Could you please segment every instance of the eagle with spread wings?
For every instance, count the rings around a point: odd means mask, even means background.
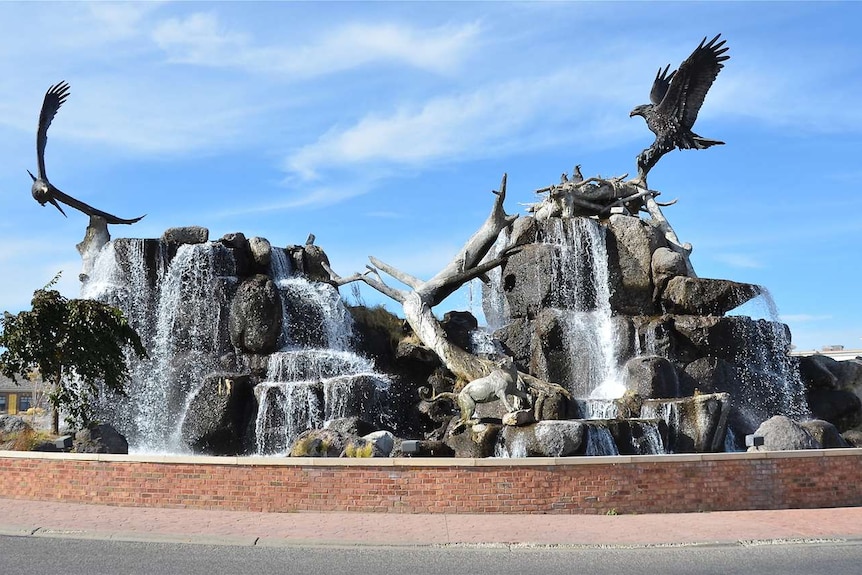
[[[31,192],[34,198],[43,206],[47,203],[52,203],[65,217],[66,215],[59,202],[76,209],[90,216],[98,216],[105,219],[108,224],[133,224],[145,216],[129,219],[123,219],[95,208],[62,192],[49,181],[46,173],[44,156],[47,139],[47,131],[58,110],[68,97],[70,88],[68,83],[62,81],[49,88],[45,96],[40,114],[37,132],[37,151],[38,177],[27,171],[33,181]]]
[[[646,175],[664,154],[674,149],[705,149],[725,142],[704,138],[694,133],[692,129],[706,95],[729,56],[724,54],[730,49],[724,46],[725,40],[719,41],[720,33],[708,42],[704,39],[686,60],[675,71],[668,73],[670,65],[659,69],[650,92],[650,104],[639,105],[631,111],[630,117],[638,115],[643,117],[649,128],[656,136],[655,142],[637,157],[638,179],[642,185],[646,185]]]

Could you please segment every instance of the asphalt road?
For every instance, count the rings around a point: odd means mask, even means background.
[[[791,542],[751,545],[635,547],[519,547],[515,546],[369,547],[323,547],[301,546],[274,547],[134,542],[56,537],[24,537],[0,536],[0,573],[7,575],[33,575],[165,574],[206,575],[240,573],[317,574],[321,573],[390,575],[465,574],[523,575],[532,573],[546,575],[645,573],[668,575],[714,574],[719,575],[817,575],[858,575],[862,561],[862,543],[857,541]]]

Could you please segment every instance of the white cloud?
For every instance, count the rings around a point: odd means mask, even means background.
[[[441,160],[461,160],[503,155],[511,151],[554,146],[574,140],[590,141],[594,145],[639,133],[643,127],[631,122],[627,115],[609,116],[607,108],[616,104],[612,94],[606,94],[590,108],[578,106],[580,102],[594,98],[603,77],[584,80],[584,70],[568,70],[540,77],[524,78],[487,86],[463,94],[439,96],[419,105],[403,105],[390,114],[370,113],[346,129],[333,128],[314,142],[293,153],[286,161],[286,169],[306,179],[316,178],[320,170],[332,167],[380,163],[385,164],[414,165]]]
[[[260,45],[250,35],[233,31],[221,23],[215,14],[198,12],[183,18],[171,18],[160,23],[153,31],[153,40],[167,55],[170,61],[203,66],[240,68],[258,72],[304,77],[320,76],[350,69],[376,62],[394,62],[429,71],[445,73],[457,66],[479,30],[478,24],[470,23],[455,27],[421,28],[391,23],[356,23],[339,26],[322,34],[318,41],[302,46],[280,44]]]

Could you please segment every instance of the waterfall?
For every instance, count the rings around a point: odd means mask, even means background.
[[[581,419],[614,419],[618,417],[619,411],[617,403],[613,400],[609,399],[602,399],[589,398],[585,399],[575,399],[574,401],[577,406]]]
[[[632,430],[632,442],[638,454],[643,455],[664,454],[665,450],[658,423],[656,421],[640,420],[631,420]],[[640,432],[639,437],[635,432],[636,427]]]
[[[121,401],[114,397],[103,397],[96,408],[126,436],[131,450],[139,452],[174,452],[184,450],[179,441],[179,429],[190,397],[200,385],[205,375],[215,370],[215,358],[228,349],[225,310],[236,281],[233,259],[229,251],[219,243],[180,245],[173,259],[167,265],[167,246],[154,240],[118,240],[104,245],[96,260],[91,275],[82,287],[82,297],[101,300],[122,309],[130,324],[138,332],[150,356],[142,360],[129,356],[130,379],[126,386],[127,398]]]
[[[589,456],[615,455],[619,455],[618,449],[610,431],[606,426],[602,425],[589,423],[585,427],[585,440],[586,445],[584,455]]]
[[[552,281],[555,288],[551,305],[558,310],[559,321],[565,326],[565,346],[571,360],[567,384],[572,394],[583,397],[612,398],[621,396],[623,391],[617,361],[618,342],[611,311],[606,229],[595,220],[583,217],[570,219],[552,218],[545,223],[545,243],[555,246]]]
[[[756,419],[763,420],[773,415],[780,414],[797,420],[810,417],[804,386],[795,359],[789,355],[791,344],[789,332],[780,320],[778,309],[769,291],[761,286],[761,294],[736,310],[733,315],[745,313],[752,318],[758,318],[747,324],[742,324],[741,333],[735,334],[735,338],[745,342],[742,354],[736,361],[740,368],[739,376],[743,384],[742,395],[739,400]]]
[[[283,312],[281,341],[283,348],[269,356],[266,380],[255,387],[255,394],[258,400],[258,410],[255,421],[256,453],[262,455],[287,453],[297,436],[307,430],[320,428],[331,419],[363,415],[370,422],[381,416],[383,401],[390,383],[386,376],[375,373],[373,362],[352,352],[353,322],[336,289],[327,284],[308,281],[304,276],[294,275],[289,260],[283,250],[274,249],[270,267],[270,274],[280,294]]]
[[[488,328],[492,332],[503,327],[509,323],[511,316],[508,303],[503,290],[502,267],[499,266],[485,273],[490,283],[482,288],[482,307]],[[497,257],[508,247],[511,231],[508,227],[501,231],[489,253],[485,256],[485,260],[490,261]]]

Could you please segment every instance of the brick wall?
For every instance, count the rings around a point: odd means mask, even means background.
[[[647,513],[852,506],[862,505],[862,449],[813,451],[688,455],[513,459],[409,459],[359,460],[38,454],[0,451],[0,498],[56,500],[126,506],[211,508],[259,511],[339,511],[485,513]]]

